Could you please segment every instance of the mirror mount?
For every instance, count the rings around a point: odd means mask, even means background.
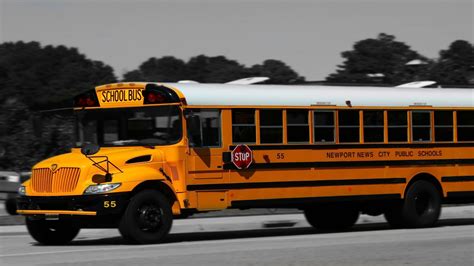
[[[105,175],[94,175],[92,179],[93,182],[97,183],[112,182],[112,175],[110,172],[110,168],[111,166],[123,174],[123,171],[110,161],[107,156],[92,156],[96,154],[100,151],[100,146],[96,144],[86,143],[81,148],[81,153],[87,157],[93,164],[93,166],[99,169],[105,173]],[[105,163],[105,167],[100,164]]]

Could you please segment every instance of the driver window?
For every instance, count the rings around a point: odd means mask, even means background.
[[[188,109],[189,111],[187,118],[187,124],[189,144],[192,147],[221,147],[220,129],[221,127],[220,110],[216,109]]]

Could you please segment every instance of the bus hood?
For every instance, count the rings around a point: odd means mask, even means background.
[[[109,162],[120,168],[132,163],[145,162],[163,162],[164,157],[162,152],[158,149],[141,147],[115,147],[113,148],[102,148],[98,153],[91,156],[86,156],[81,153],[80,149],[74,148],[71,152],[46,159],[36,164],[32,169],[43,168],[49,168],[54,171],[57,169],[63,167],[78,167],[82,169],[92,166],[96,162],[105,167],[105,162],[101,162],[107,159]],[[114,173],[113,169],[110,170]]]
[[[36,196],[42,196],[55,195],[59,196],[72,195],[81,195],[87,186],[94,184],[92,176],[97,175],[105,175],[105,172],[99,168],[109,169],[109,173],[113,175],[113,182],[122,181],[133,172],[137,172],[137,167],[143,168],[144,167],[152,169],[156,172],[163,165],[164,153],[158,149],[154,149],[142,147],[116,147],[112,148],[103,148],[96,154],[87,157],[80,152],[80,149],[74,149],[69,153],[56,156],[46,159],[40,162],[33,167],[31,179],[25,184],[27,188],[27,195]]]

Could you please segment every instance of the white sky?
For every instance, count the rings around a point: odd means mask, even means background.
[[[375,37],[382,32],[395,35],[399,41],[403,41],[423,55],[433,58],[437,57],[439,50],[446,49],[451,42],[458,39],[474,42],[474,0],[317,0],[313,1],[293,0],[279,1],[263,0],[254,1],[208,0],[201,1],[183,0],[136,1],[102,0],[0,0],[0,41],[38,41],[42,44],[65,45],[77,48],[91,59],[100,60],[112,66],[119,77],[125,72],[135,69],[148,58],[170,55],[186,60],[192,56],[203,54],[211,56],[222,55],[247,65],[257,64],[266,59],[278,59],[283,61],[309,80],[320,80],[333,72],[342,61],[340,53],[351,48],[355,41]]]

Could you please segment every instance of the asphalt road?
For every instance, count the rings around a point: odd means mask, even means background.
[[[446,208],[437,228],[391,230],[381,217],[362,216],[352,231],[337,233],[321,233],[311,229],[300,214],[294,214],[236,217],[208,218],[180,220],[175,221],[173,231],[165,243],[153,245],[138,246],[125,244],[119,236],[117,230],[83,230],[76,240],[66,246],[42,246],[35,243],[21,226],[0,227],[0,265],[67,265],[71,264],[106,265],[299,265],[474,265],[474,208],[466,207]],[[272,225],[295,225],[287,228],[271,228]]]

